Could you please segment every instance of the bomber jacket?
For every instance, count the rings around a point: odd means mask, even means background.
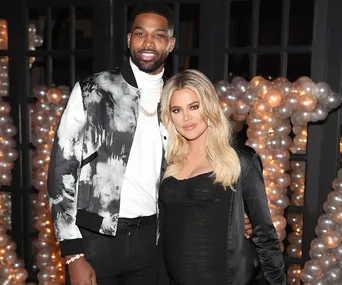
[[[121,188],[138,120],[140,93],[130,65],[127,61],[120,68],[95,74],[75,84],[57,129],[51,153],[48,176],[48,187],[49,201],[56,237],[60,244],[62,256],[75,254],[83,252],[82,239],[79,226],[100,233],[115,236],[119,215]],[[166,162],[163,154],[162,163],[162,170],[164,170]],[[166,136],[161,131],[161,140],[167,140]],[[160,117],[158,113],[159,122],[161,126]]]
[[[285,266],[279,240],[270,215],[262,172],[262,163],[259,155],[253,149],[246,146],[235,147],[240,160],[241,172],[239,180],[231,202],[228,230],[227,245],[227,254],[228,284],[235,285],[267,285],[286,285]],[[247,240],[244,235],[245,231],[244,217],[244,213],[248,214],[253,230],[251,239]]]

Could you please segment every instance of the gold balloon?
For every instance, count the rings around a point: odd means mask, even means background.
[[[280,93],[278,91],[271,89],[269,90],[268,90],[264,96],[264,101],[266,105],[267,106],[271,108],[277,107],[281,102],[282,101],[282,97]]]
[[[62,98],[62,93],[58,88],[52,87],[54,88],[51,88],[47,91],[46,96],[49,102],[53,104],[59,104]]]

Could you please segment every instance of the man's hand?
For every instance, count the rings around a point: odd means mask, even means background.
[[[70,280],[71,285],[97,285],[95,272],[94,270],[84,257],[82,257],[72,262],[68,265],[68,268]],[[74,256],[65,256],[68,260]]]
[[[252,226],[248,217],[245,213],[244,215],[245,219],[244,218],[245,224],[245,236],[248,240],[251,237],[252,233]]]

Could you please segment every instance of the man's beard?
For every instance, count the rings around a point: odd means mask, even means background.
[[[158,54],[158,56],[156,60],[149,61],[145,61],[139,58],[139,57],[138,53],[143,51],[141,51],[135,52],[131,51],[131,57],[132,61],[139,69],[140,70],[146,73],[152,73],[162,66],[165,62],[168,55],[168,53],[166,53]]]

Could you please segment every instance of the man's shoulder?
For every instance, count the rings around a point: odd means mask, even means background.
[[[254,149],[248,146],[243,144],[238,144],[236,143],[232,145],[238,156],[240,161],[241,169],[243,170],[247,169],[247,168],[258,155]]]
[[[99,72],[92,74],[84,78],[79,82],[81,86],[81,87],[87,84],[96,84],[100,82],[107,81],[115,82],[118,76],[121,76],[121,72],[119,67],[116,68]]]

